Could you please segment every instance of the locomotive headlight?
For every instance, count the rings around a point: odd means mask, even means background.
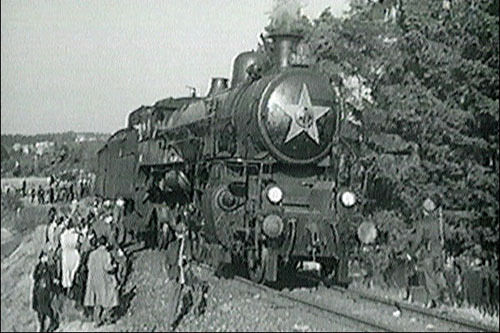
[[[347,191],[341,194],[341,200],[342,204],[346,207],[352,207],[356,202],[356,197],[354,193],[349,191]]]
[[[270,202],[274,203],[275,204],[279,203],[282,199],[283,197],[283,193],[281,189],[277,186],[271,186],[267,191],[267,196]]]
[[[268,237],[275,238],[280,236],[283,231],[284,227],[283,221],[281,217],[280,217],[276,215],[272,214],[267,216],[266,216],[263,221],[263,231]]]

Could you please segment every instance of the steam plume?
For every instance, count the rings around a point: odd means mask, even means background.
[[[303,27],[301,11],[304,6],[301,0],[273,0],[273,7],[272,11],[267,13],[269,15],[270,23],[265,29],[270,34],[302,33]]]

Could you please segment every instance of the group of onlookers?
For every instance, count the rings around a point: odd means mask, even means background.
[[[364,244],[361,248],[361,255],[353,263],[352,267],[356,270],[364,271],[363,281],[368,284],[379,279],[382,285],[399,288],[399,297],[405,300],[423,302],[427,308],[435,308],[445,305],[460,306],[464,304],[472,305],[484,312],[488,311],[493,312],[498,308],[499,283],[489,271],[497,260],[487,260],[481,256],[482,249],[480,244],[476,244],[473,248],[455,257],[444,246],[444,222],[440,205],[440,198],[433,199],[427,198],[422,205],[422,213],[412,229],[405,235],[396,230],[388,233],[386,241],[387,247],[383,247],[376,243]]]
[[[113,318],[112,309],[119,305],[120,294],[120,288],[124,284],[127,271],[127,259],[122,249],[125,241],[125,232],[120,220],[124,201],[119,199],[115,204],[108,201],[103,202],[96,200],[91,208],[77,206],[78,202],[74,201],[70,212],[56,211],[55,207],[50,207],[47,224],[43,236],[44,242],[34,274],[33,307],[38,314],[41,331],[46,330],[51,331],[57,328],[61,311],[61,299],[66,298],[72,300],[75,305],[81,309],[86,317],[91,317],[90,311],[93,307],[92,318],[97,326],[111,322]],[[50,317],[50,323],[46,329],[45,322]]]
[[[41,236],[43,244],[34,273],[33,309],[37,312],[41,330],[52,331],[58,327],[63,304],[65,299],[70,300],[88,319],[92,319],[96,327],[115,321],[115,309],[120,305],[121,291],[127,276],[129,261],[124,251],[125,246],[130,255],[135,247],[130,245],[142,243],[150,247],[156,247],[165,254],[164,271],[166,273],[167,293],[158,297],[167,297],[168,308],[165,319],[172,329],[189,308],[195,308],[195,313],[202,314],[208,285],[200,281],[187,269],[187,259],[190,255],[191,243],[189,237],[187,216],[192,213],[193,207],[176,205],[167,219],[161,223],[161,230],[151,230],[162,233],[159,243],[148,241],[148,236],[143,239],[137,239],[141,234],[125,228],[132,214],[125,209],[125,200],[120,198],[114,202],[96,197],[90,206],[83,206],[82,202],[74,198],[69,209],[66,205],[50,208]],[[46,322],[50,317],[50,323],[46,326]]]
[[[75,200],[79,200],[91,194],[91,180],[87,178],[81,178],[71,181],[61,180],[51,176],[49,179],[49,184],[46,186],[39,185],[38,187],[34,187],[28,188],[26,180],[23,181],[20,193],[24,197],[28,197],[33,204],[53,204],[58,202],[67,203]]]

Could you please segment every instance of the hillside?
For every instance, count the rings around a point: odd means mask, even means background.
[[[74,169],[80,169],[86,172],[95,172],[97,163],[96,156],[97,152],[105,143],[110,134],[96,133],[84,133],[67,132],[63,133],[28,135],[1,135],[2,148],[1,177],[7,177],[14,176],[18,177],[37,176],[48,176],[52,174],[57,174]]]

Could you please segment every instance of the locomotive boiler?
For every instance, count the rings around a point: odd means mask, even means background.
[[[235,57],[231,82],[224,78],[214,78],[206,97],[165,98],[151,106],[143,106],[129,114],[128,127],[115,133],[98,153],[99,169],[96,184],[97,194],[109,198],[123,197],[132,202],[140,220],[136,223],[156,235],[160,225],[181,210],[185,216],[192,236],[194,254],[201,256],[202,252],[216,253],[227,262],[238,261],[244,263],[251,278],[256,281],[276,281],[281,273],[299,267],[319,269],[324,276],[334,277],[339,283],[347,280],[347,266],[345,240],[357,202],[356,188],[345,166],[345,146],[340,134],[344,120],[339,100],[328,78],[308,66],[297,63],[297,45],[301,36],[291,35],[270,35],[266,40],[264,52],[249,51]]]

